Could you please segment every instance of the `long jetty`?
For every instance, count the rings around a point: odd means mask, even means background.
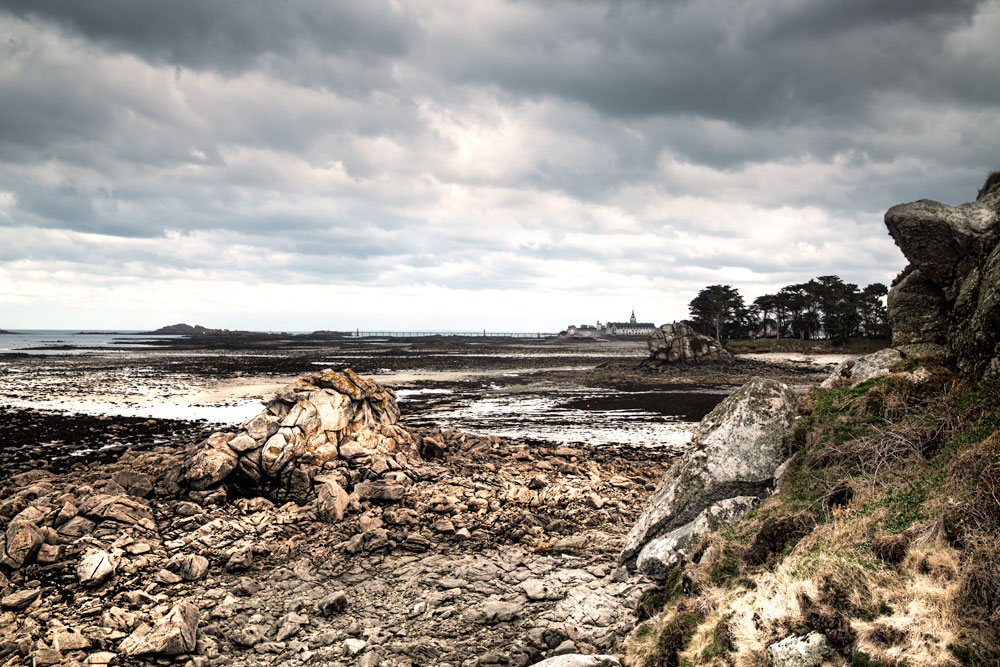
[[[355,338],[417,338],[443,336],[450,337],[507,338],[522,338],[539,339],[557,336],[557,333],[531,332],[493,332],[485,330],[481,331],[365,331],[358,330],[350,333],[350,337]]]

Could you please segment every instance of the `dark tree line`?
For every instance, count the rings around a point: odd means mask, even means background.
[[[884,284],[874,283],[862,289],[834,275],[821,276],[804,283],[788,285],[774,294],[761,295],[748,306],[738,290],[728,285],[712,285],[702,289],[689,305],[691,324],[702,333],[719,339],[732,338],[779,337],[807,339],[824,338],[839,342],[857,336],[876,338],[890,335],[885,300],[888,290]]]

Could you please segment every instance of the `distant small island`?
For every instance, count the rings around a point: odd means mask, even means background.
[[[143,335],[169,335],[192,336],[235,336],[243,338],[250,337],[262,339],[293,336],[297,338],[340,338],[349,336],[350,332],[323,330],[319,330],[309,333],[270,332],[208,328],[201,325],[191,325],[184,323],[180,323],[162,327],[153,331],[144,332]]]
[[[203,335],[227,333],[238,333],[236,332],[219,329],[212,329],[199,325],[189,325],[185,323],[180,323],[162,327],[156,330],[145,333],[153,335]]]
[[[0,329],[0,335],[13,335],[13,332],[8,331],[6,330]]]

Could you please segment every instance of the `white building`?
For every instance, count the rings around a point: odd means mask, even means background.
[[[637,322],[633,309],[629,322],[610,322],[603,324],[599,321],[594,325],[570,325],[564,333],[564,335],[572,337],[624,336],[643,336],[648,335],[657,327],[652,323]]]
[[[637,322],[635,314],[633,309],[629,322],[610,322],[605,325],[607,335],[616,336],[642,336],[650,334],[656,327],[653,323],[641,322]]]

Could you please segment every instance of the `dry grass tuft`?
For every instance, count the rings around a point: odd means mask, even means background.
[[[981,199],[987,194],[993,190],[1000,187],[1000,170],[994,170],[988,175],[984,184],[977,193],[977,200]]]

